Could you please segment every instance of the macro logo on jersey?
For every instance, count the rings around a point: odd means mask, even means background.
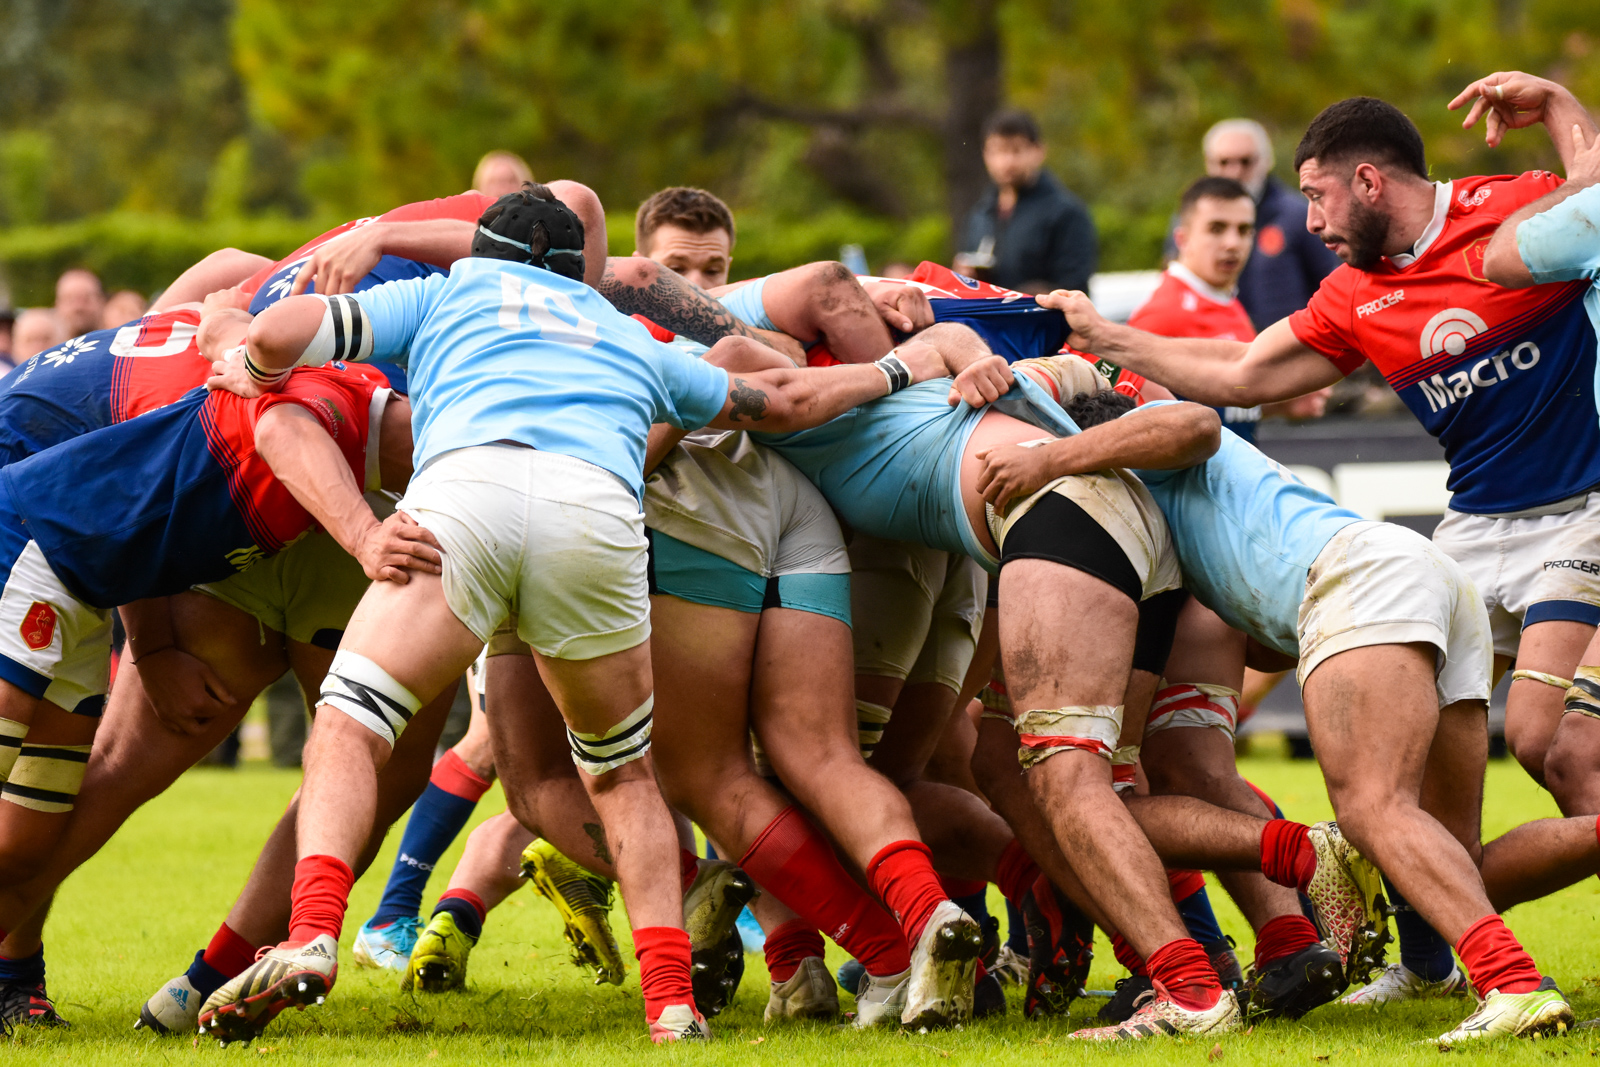
[[[1469,310],[1460,308],[1450,308],[1435,315],[1423,328],[1420,341],[1421,356],[1425,360],[1447,353],[1453,356],[1460,356],[1465,350],[1468,341],[1487,330],[1487,325],[1478,315]]]
[[[41,651],[51,645],[57,624],[57,616],[53,606],[41,601],[33,601],[20,624],[20,634],[27,648],[34,651]]]

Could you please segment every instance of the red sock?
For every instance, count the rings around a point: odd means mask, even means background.
[[[656,1021],[665,1007],[675,1004],[694,1004],[690,978],[691,958],[690,940],[684,930],[671,927],[647,927],[635,929],[632,934],[635,947],[635,955],[640,965],[640,981],[645,1003],[647,1023]]]
[[[487,909],[486,904],[479,895],[470,890],[458,888],[445,891],[439,898],[440,903],[448,899],[461,899],[473,908],[477,915],[480,923],[486,919]]]
[[[1006,900],[1014,906],[1020,907],[1022,899],[1040,876],[1040,870],[1019,842],[1014,837],[1002,852],[997,865],[996,882]]]
[[[977,894],[986,890],[988,882],[980,880],[956,878],[939,875],[941,887],[946,897],[953,900]]]
[[[354,876],[350,867],[341,860],[324,854],[301,858],[296,865],[292,893],[292,904],[288,942],[306,943],[325,933],[336,939],[340,936]]]
[[[787,921],[766,935],[764,951],[770,978],[775,982],[783,982],[791,978],[804,959],[810,957],[823,958],[825,948],[822,937],[812,924],[802,919]]]
[[[947,899],[931,864],[931,851],[921,841],[903,840],[886,845],[871,859],[866,869],[869,885],[889,907],[899,921],[908,944],[915,945],[929,918],[938,905]]]
[[[1165,944],[1152,953],[1147,962],[1148,972],[1153,982],[1158,983],[1179,1006],[1191,1011],[1203,1011],[1215,1006],[1223,993],[1220,982],[1199,942],[1186,937]]]
[[[1456,950],[1480,997],[1486,997],[1491,990],[1516,994],[1533,991],[1541,983],[1541,976],[1535,964],[1506,926],[1500,916],[1492,914],[1472,923],[1457,943]]]
[[[1176,869],[1168,869],[1166,873],[1168,878],[1171,895],[1174,902],[1181,902],[1205,888],[1204,874],[1198,870]]]
[[[698,872],[698,860],[694,853],[686,849],[680,849],[680,871],[682,882],[682,892],[688,892]]]
[[[1261,841],[1261,873],[1274,883],[1304,892],[1315,874],[1316,856],[1308,840],[1309,826],[1282,819],[1274,819],[1265,823]]]
[[[226,978],[231,978],[240,974],[254,962],[257,947],[245,939],[224,922],[214,935],[203,954],[204,962]]]
[[[1292,956],[1320,940],[1314,925],[1300,913],[1275,917],[1265,924],[1257,934],[1255,949],[1255,965],[1258,970],[1271,962]]]
[[[1116,959],[1133,975],[1147,974],[1147,967],[1146,962],[1119,933],[1113,930],[1108,932],[1108,936],[1113,948]]]
[[[448,793],[475,803],[481,799],[492,783],[482,778],[470,769],[452,748],[434,765],[430,778],[431,784]]]
[[[811,925],[829,936],[861,962],[868,973],[880,978],[900,974],[911,966],[905,936],[881,905],[846,873],[828,841],[812,825],[799,808],[790,805],[761,832],[738,863],[754,880]]]

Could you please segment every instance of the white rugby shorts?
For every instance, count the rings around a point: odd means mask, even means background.
[[[1491,688],[1492,654],[1487,615],[1474,584],[1461,565],[1420,534],[1395,524],[1362,521],[1344,528],[1326,545],[1309,570],[1306,591],[1298,616],[1300,659],[1296,679],[1301,685],[1329,657],[1355,648],[1386,644],[1425,643],[1437,648],[1436,685],[1440,707],[1464,700],[1488,700]]]
[[[44,699],[67,711],[99,717],[108,688],[112,624],[110,612],[87,605],[69,592],[50,567],[38,544],[29,539],[14,558],[0,560],[0,676],[34,697]]]
[[[443,550],[443,580],[446,599],[455,615],[486,645],[509,612],[518,615],[518,637],[544,656],[581,661],[634,648],[650,636],[646,543],[640,503],[622,479],[584,460],[516,445],[492,444],[459,449],[440,455],[415,476],[398,507],[435,535]]]
[[[1488,516],[1449,511],[1434,532],[1434,543],[1464,567],[1476,586],[1488,611],[1495,654],[1515,657],[1523,627],[1542,621],[1562,620],[1600,623],[1600,493],[1589,493],[1543,508],[1506,516]]]
[[[929,548],[915,543],[890,541],[856,533],[850,544],[852,632],[856,673],[901,679],[909,684],[936,682],[960,692],[974,653],[985,610],[987,575],[971,557]]]

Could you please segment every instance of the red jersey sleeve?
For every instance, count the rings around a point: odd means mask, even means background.
[[[1346,376],[1366,362],[1366,358],[1355,346],[1353,323],[1353,287],[1356,272],[1350,266],[1342,264],[1323,280],[1305,308],[1289,316],[1290,328],[1300,342],[1322,354]]]
[[[453,196],[403,205],[379,216],[380,221],[392,222],[425,221],[439,219],[458,219],[475,223],[487,208],[494,203],[494,198],[475,191],[469,191]]]

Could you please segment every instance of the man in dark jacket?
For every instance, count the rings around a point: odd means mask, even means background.
[[[974,206],[954,265],[958,271],[981,274],[984,280],[1022,292],[1041,293],[1061,288],[1086,290],[1097,263],[1098,243],[1094,225],[1085,204],[1043,167],[1046,152],[1033,116],[1021,111],[1002,111],[990,119],[985,128],[984,163],[994,184]]]

